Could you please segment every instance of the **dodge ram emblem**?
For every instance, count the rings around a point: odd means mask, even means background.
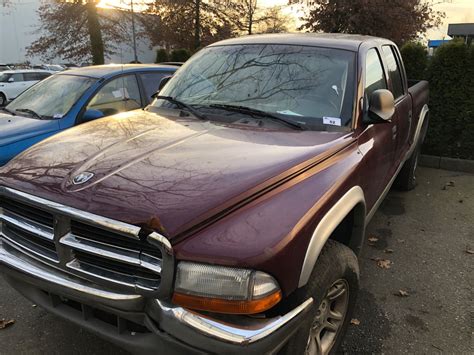
[[[83,184],[90,180],[94,175],[93,173],[89,172],[82,172],[74,177],[72,181],[74,185],[78,185]]]

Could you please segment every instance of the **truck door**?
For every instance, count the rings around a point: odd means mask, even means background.
[[[408,146],[409,131],[411,126],[412,114],[412,105],[411,98],[407,91],[407,84],[405,78],[398,51],[393,45],[382,45],[382,51],[387,72],[389,88],[393,95],[395,100],[395,113],[392,119],[395,131],[397,144],[395,152],[395,165],[396,167],[403,162]]]
[[[363,160],[365,175],[361,180],[361,185],[366,195],[367,210],[370,210],[384,190],[393,175],[393,169],[396,145],[396,138],[395,125],[392,121],[374,124],[363,124],[361,133],[358,139],[359,149],[363,155]],[[369,100],[372,94],[375,90],[388,88],[386,77],[380,54],[378,48],[369,48],[365,58],[360,59],[365,62],[364,78],[364,94],[363,99],[364,105],[364,115],[368,115]]]

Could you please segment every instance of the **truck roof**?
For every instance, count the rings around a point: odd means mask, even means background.
[[[364,42],[368,42],[373,41],[375,44],[381,42],[386,43],[391,41],[382,38],[370,36],[351,34],[329,33],[285,33],[283,34],[269,34],[245,36],[221,41],[211,45],[212,46],[231,45],[254,44],[272,44],[295,45],[302,45],[323,47],[341,49],[353,51],[357,51],[360,45]]]

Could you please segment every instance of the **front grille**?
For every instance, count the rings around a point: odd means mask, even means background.
[[[138,239],[126,238],[115,233],[80,222],[76,221],[71,221],[71,233],[76,236],[87,239],[108,244],[112,243],[118,246],[128,249],[141,251],[158,258],[162,257],[160,250],[146,242],[144,242]]]
[[[113,287],[130,288],[139,293],[158,293],[162,282],[163,254],[167,261],[168,265],[172,266],[172,256],[168,247],[158,247],[138,238],[140,228],[80,211],[8,189],[0,187],[0,235],[1,241],[23,253],[38,260],[96,283],[105,283]],[[170,279],[172,280],[173,267],[170,267]]]
[[[42,257],[57,263],[59,261],[55,245],[52,239],[50,240],[40,238],[36,235],[16,227],[15,225],[4,223],[2,230],[3,238],[7,240],[8,243],[16,247],[33,256],[38,257]]]
[[[30,220],[52,228],[53,226],[53,216],[51,213],[44,211],[23,203],[6,198],[0,196],[0,207],[10,212],[26,218]]]

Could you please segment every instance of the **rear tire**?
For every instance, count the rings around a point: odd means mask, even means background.
[[[292,303],[299,304],[312,297],[314,302],[308,315],[299,329],[279,353],[284,355],[317,354],[332,354],[336,353],[345,334],[353,312],[359,287],[359,268],[357,258],[353,251],[346,246],[330,239],[324,247],[318,258],[307,285],[297,290],[292,298]]]
[[[0,107],[2,107],[6,105],[6,96],[2,93],[0,93]]]

